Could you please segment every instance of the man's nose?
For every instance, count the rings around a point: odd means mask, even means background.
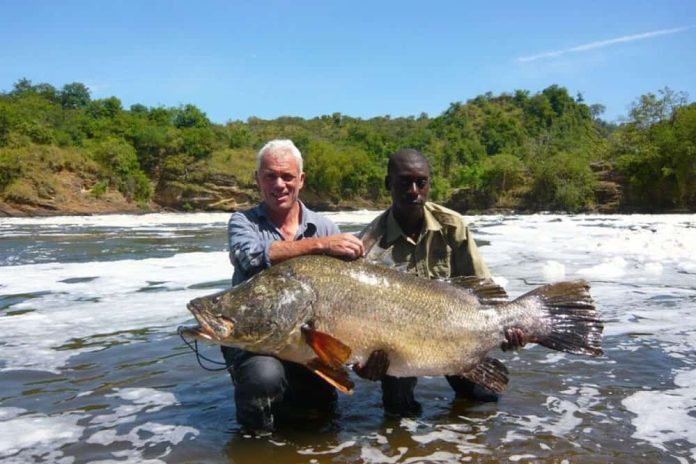
[[[417,187],[417,183],[415,180],[413,181],[408,182],[406,190],[408,194],[416,194],[416,196],[419,192],[418,185]]]

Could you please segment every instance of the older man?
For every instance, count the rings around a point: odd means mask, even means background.
[[[272,140],[257,153],[256,180],[262,199],[259,205],[246,211],[233,213],[228,224],[229,253],[234,269],[232,284],[237,285],[264,269],[290,258],[308,254],[325,254],[352,259],[362,256],[365,251],[362,242],[352,234],[341,233],[334,223],[309,209],[298,198],[304,183],[303,160],[300,152],[291,140]],[[336,398],[336,392],[333,388],[303,366],[268,356],[223,346],[222,350],[233,380],[237,420],[245,428],[256,431],[268,431],[274,428],[274,415],[289,405],[297,407],[332,408]]]

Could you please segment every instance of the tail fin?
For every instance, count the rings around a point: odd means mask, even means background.
[[[588,282],[581,280],[544,285],[516,299],[513,303],[524,305],[532,304],[540,306],[545,327],[533,336],[535,342],[552,349],[571,353],[598,356],[602,354],[601,343],[602,332],[604,327],[590,295]]]

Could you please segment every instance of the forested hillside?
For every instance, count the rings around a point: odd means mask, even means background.
[[[523,211],[564,211],[647,212],[696,211],[696,104],[688,103],[686,95],[667,88],[637,98],[624,124],[609,124],[601,119],[602,104],[586,105],[581,95],[571,96],[564,87],[553,85],[536,94],[521,90],[499,95],[485,94],[464,102],[454,102],[438,116],[356,118],[338,113],[309,119],[288,116],[271,120],[253,119],[214,124],[193,104],[172,108],[132,105],[126,110],[118,98],[92,99],[88,87],[78,82],[58,88],[21,79],[8,91],[0,93],[0,214],[88,213],[156,210],[163,207],[178,210],[235,210],[257,201],[253,178],[255,150],[271,138],[292,138],[304,154],[307,179],[304,200],[318,209],[379,207],[388,202],[382,184],[389,152],[410,146],[426,153],[433,168],[432,198],[464,212],[500,209]]]

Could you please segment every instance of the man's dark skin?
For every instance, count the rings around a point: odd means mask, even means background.
[[[403,149],[390,156],[388,164],[388,173],[385,179],[385,188],[390,192],[392,199],[392,210],[394,217],[404,233],[412,239],[417,240],[423,228],[424,216],[424,205],[428,198],[430,183],[430,168],[427,161],[420,152],[410,149]],[[389,366],[388,354],[382,350],[375,350],[363,366],[358,365],[354,366],[354,371],[360,376],[367,379],[376,381],[381,379],[385,376]],[[503,351],[514,350],[525,346],[527,341],[523,332],[517,328],[510,328],[505,333],[506,341],[500,346]]]

